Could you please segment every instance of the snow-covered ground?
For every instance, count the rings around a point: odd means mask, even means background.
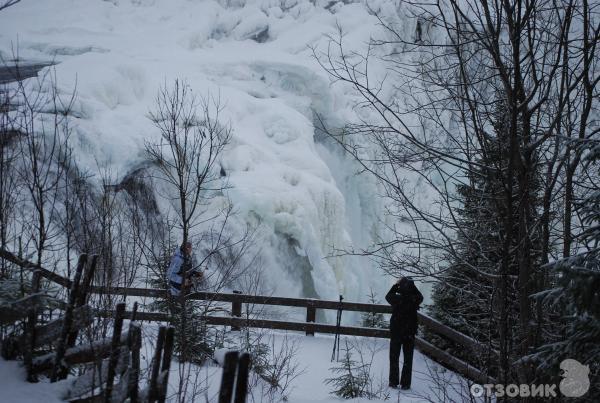
[[[41,382],[33,384],[26,382],[26,371],[19,361],[6,361],[0,357],[0,385],[3,389],[0,393],[0,400],[4,402],[18,402],[27,403],[42,402],[51,403],[63,401],[60,396],[66,389],[70,381],[68,380],[52,384],[45,382]]]
[[[347,339],[350,345],[360,346],[365,359],[372,362],[371,374],[374,386],[384,385],[384,397],[385,401],[406,403],[431,401],[436,402],[449,401],[459,401],[457,396],[461,379],[451,372],[442,368],[419,353],[415,351],[412,387],[410,391],[403,391],[387,388],[388,358],[388,340],[341,337],[343,348]],[[289,399],[290,403],[320,402],[324,403],[369,401],[376,403],[384,400],[380,399],[359,399],[345,400],[330,394],[331,386],[325,384],[324,380],[334,376],[330,368],[341,364],[330,361],[334,338],[330,336],[322,336],[308,337],[295,333],[274,333],[276,350],[287,339],[288,343],[296,343],[299,348],[295,357],[303,373],[293,382]],[[0,359],[0,384],[2,388],[0,401],[17,403],[36,402],[52,403],[60,401],[71,381],[69,379],[51,385],[45,380],[35,384],[25,382],[25,370],[16,362],[8,362]],[[198,368],[185,367],[186,377],[190,383],[188,389],[189,401],[215,401],[221,380],[221,369],[215,365]],[[169,395],[174,399],[179,380],[179,365],[174,360],[171,366]],[[142,358],[147,366],[153,351],[151,335],[147,334],[148,338]],[[441,397],[434,381],[435,377],[448,382],[445,399]],[[194,392],[193,383],[196,383],[196,395],[191,399]],[[355,352],[353,359],[360,359]],[[203,391],[207,385],[209,390]]]
[[[371,260],[354,257],[329,257],[335,249],[363,248],[386,236],[379,218],[384,204],[371,177],[357,174],[358,167],[314,130],[315,113],[320,115],[333,128],[356,119],[353,93],[344,86],[331,86],[329,78],[314,59],[311,46],[327,47],[326,35],[335,35],[339,26],[343,30],[348,50],[364,51],[371,36],[381,35],[381,29],[371,10],[379,10],[391,18],[402,18],[402,2],[395,0],[376,0],[367,2],[288,0],[60,0],[48,1],[24,0],[0,13],[0,55],[3,60],[54,61],[57,83],[63,96],[77,90],[73,142],[81,169],[96,173],[100,165],[120,179],[139,166],[143,159],[144,140],[156,140],[158,133],[146,115],[153,108],[158,88],[178,78],[186,80],[198,96],[218,95],[225,105],[223,120],[231,123],[235,137],[221,160],[232,188],[228,195],[239,213],[240,229],[246,223],[262,222],[261,261],[275,294],[335,299],[342,293],[347,300],[364,301],[371,288],[381,296],[389,283]],[[402,29],[413,30],[414,21],[406,19]]]

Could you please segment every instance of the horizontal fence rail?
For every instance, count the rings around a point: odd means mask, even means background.
[[[48,270],[34,263],[30,262],[15,255],[9,252],[2,248],[0,248],[0,257],[22,268],[31,270],[39,272],[42,277],[64,287],[69,288],[71,287],[71,281],[64,277]]]
[[[386,329],[369,328],[353,326],[339,326],[315,322],[315,309],[391,314],[393,309],[389,305],[352,302],[345,302],[307,298],[295,298],[253,295],[236,293],[193,292],[185,297],[189,300],[232,303],[231,316],[203,316],[202,320],[211,325],[230,326],[233,330],[245,327],[305,332],[308,336],[318,333],[381,338],[390,338],[390,332]],[[415,345],[421,352],[478,383],[495,383],[494,379],[473,366],[426,341],[416,336]],[[269,305],[305,308],[307,313],[307,322],[283,321],[241,317],[241,304]],[[430,330],[480,354],[488,353],[497,356],[498,352],[486,345],[449,327],[418,311],[419,323]],[[113,295],[131,297],[168,298],[169,294],[166,290],[147,288],[109,287],[90,286],[89,292],[94,294]],[[21,267],[35,271],[48,280],[68,288],[72,282],[66,278],[18,257],[0,247],[0,257],[5,259]],[[136,320],[146,321],[171,322],[170,314],[163,313],[137,311]],[[96,315],[109,318],[113,313],[109,311],[100,311]],[[126,312],[125,317],[130,319],[132,312]]]
[[[367,312],[387,314],[392,314],[392,309],[390,305],[332,301],[333,300],[320,300],[308,298],[296,298],[253,295],[234,293],[192,292],[185,299],[192,300],[223,302],[248,304],[269,305],[333,310],[341,309],[344,311]],[[488,350],[488,346],[447,326],[432,318],[418,311],[419,323],[437,333],[442,335],[463,346],[482,351]],[[114,295],[144,297],[165,298],[169,295],[166,290],[143,288],[111,287],[113,288],[92,287],[90,292]]]
[[[244,327],[306,332],[308,334],[320,333],[327,334],[339,334],[351,336],[358,336],[390,339],[390,331],[386,329],[346,326],[337,327],[336,325],[306,322],[295,322],[236,317],[203,316],[200,318],[210,325],[230,326],[234,328]],[[415,346],[424,354],[446,365],[452,369],[479,383],[490,383],[493,379],[473,366],[440,349],[419,337],[415,337]],[[136,319],[143,321],[170,322],[171,318],[168,313],[136,312]],[[98,313],[102,316],[111,316],[111,311]],[[126,312],[125,317],[130,317],[132,313]]]

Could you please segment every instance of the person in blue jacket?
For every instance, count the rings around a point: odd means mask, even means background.
[[[412,374],[412,367],[415,336],[417,332],[418,322],[417,311],[423,300],[423,296],[416,287],[414,283],[410,278],[402,277],[391,288],[385,297],[387,302],[392,306],[392,315],[390,321],[390,334],[391,332],[389,358],[390,363],[389,380],[389,386],[395,388],[400,384],[402,390],[410,389]],[[401,349],[404,353],[402,373],[399,380],[399,360]]]
[[[181,246],[172,257],[170,265],[167,271],[167,279],[169,283],[170,292],[172,296],[180,296],[182,291],[187,293],[192,284],[193,280],[201,280],[203,276],[202,270],[200,268],[194,261],[194,257],[192,251],[192,242],[187,242]]]

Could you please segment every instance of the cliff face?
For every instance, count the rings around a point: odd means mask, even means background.
[[[0,54],[5,61],[14,58],[17,50],[21,60],[52,62],[60,94],[76,93],[72,139],[80,171],[93,172],[100,164],[115,177],[115,189],[142,195],[151,214],[167,214],[170,207],[147,181],[135,179],[144,172],[144,141],[157,141],[158,133],[147,116],[154,107],[157,90],[177,78],[186,80],[197,96],[218,96],[225,106],[221,118],[233,128],[233,139],[220,160],[221,173],[231,187],[222,197],[230,199],[237,211],[234,228],[260,223],[261,261],[268,281],[277,294],[334,298],[343,293],[348,300],[364,300],[370,288],[384,290],[385,280],[371,261],[354,257],[330,257],[336,250],[365,248],[384,235],[378,216],[384,207],[375,183],[369,176],[356,174],[360,169],[323,133],[323,125],[336,129],[356,118],[355,95],[347,86],[330,86],[330,79],[313,57],[311,46],[327,46],[325,35],[334,35],[341,27],[349,50],[363,51],[370,37],[381,32],[377,20],[362,3],[328,2],[296,0],[202,1],[180,0],[165,2],[147,0],[95,1],[60,0],[51,2],[23,2],[0,13]],[[397,17],[400,2],[383,1],[370,5]],[[89,189],[100,188],[99,175],[89,177]]]

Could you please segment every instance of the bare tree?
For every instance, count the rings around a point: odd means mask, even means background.
[[[16,112],[16,120],[18,130],[25,134],[19,142],[21,162],[19,162],[18,175],[27,196],[24,200],[27,208],[22,211],[21,226],[26,237],[25,242],[26,247],[32,243],[36,256],[36,264],[42,264],[46,250],[54,240],[61,236],[57,223],[58,205],[61,196],[59,190],[69,156],[68,142],[70,135],[70,116],[75,95],[75,91],[66,97],[60,95],[55,80],[48,69],[41,77],[33,80],[40,91],[35,90],[23,82],[18,83],[18,99],[19,107]],[[33,221],[30,217],[33,212]]]
[[[166,199],[171,200],[177,216],[178,225],[181,230],[184,244],[189,240],[191,229],[208,218],[202,216],[202,208],[208,199],[224,189],[224,183],[216,167],[222,152],[231,138],[231,128],[223,125],[219,120],[223,107],[219,98],[209,97],[198,100],[187,83],[177,79],[171,89],[164,87],[160,90],[156,100],[156,110],[150,113],[149,117],[160,131],[160,141],[156,143],[147,142],[146,149],[149,160],[155,164],[161,174],[160,179],[167,184],[168,189],[164,195]]]
[[[22,0],[5,0],[1,2],[0,3],[0,11],[16,4],[20,2]]]
[[[378,256],[390,273],[411,272],[420,276],[440,275],[446,270],[449,257],[462,263],[466,277],[487,279],[495,294],[489,313],[498,321],[499,336],[494,336],[493,347],[500,348],[499,373],[502,382],[515,379],[527,384],[532,378],[532,369],[517,359],[527,356],[540,341],[544,319],[541,306],[533,307],[530,295],[544,288],[549,280],[541,265],[557,254],[555,246],[561,242],[563,257],[576,247],[570,235],[572,225],[581,225],[572,214],[573,200],[595,187],[597,173],[582,170],[576,144],[578,140],[598,136],[597,112],[599,15],[597,4],[569,0],[547,3],[525,0],[449,2],[428,4],[406,2],[414,20],[415,33],[373,10],[388,34],[372,42],[364,55],[346,50],[342,30],[337,37],[331,37],[326,51],[315,50],[315,57],[334,80],[351,85],[362,98],[356,108],[368,110],[372,115],[339,131],[329,130],[333,138],[379,180],[387,196],[394,202],[388,213],[395,219],[390,229],[396,236],[365,251],[350,251]],[[456,194],[455,187],[469,184],[474,177],[497,185],[498,195],[492,199],[493,211],[499,218],[497,251],[499,259],[491,271],[477,266],[459,250],[456,240],[457,235],[476,245],[479,241],[460,218],[461,201]],[[407,174],[413,175],[435,195],[433,204],[425,206],[415,201],[415,190],[405,178]],[[387,68],[385,78],[375,77],[368,67],[371,59],[378,58]],[[411,225],[414,231],[398,231],[397,223],[403,221]],[[494,153],[500,154],[494,163],[489,157]],[[557,208],[563,211],[562,217],[554,213]]]
[[[15,91],[5,85],[0,88],[0,136],[2,140],[0,142],[0,244],[2,248],[7,249],[16,245],[16,240],[17,232],[15,225],[16,205],[20,197],[21,185],[17,180],[18,144],[23,133],[17,129],[14,116],[11,112],[12,104],[15,97]],[[0,276],[5,277],[7,269],[7,262],[3,261],[0,270]]]
[[[159,142],[146,142],[146,155],[157,174],[153,176],[159,189],[158,193],[170,202],[171,209],[166,215],[179,234],[173,235],[173,228],[166,228],[164,234],[166,240],[181,239],[183,244],[194,241],[196,245],[195,254],[201,258],[193,264],[205,268],[210,264],[221,267],[219,289],[229,279],[232,271],[239,266],[239,257],[246,248],[245,243],[250,240],[244,236],[239,245],[230,233],[228,226],[233,210],[231,204],[222,194],[228,185],[218,170],[221,155],[231,137],[231,128],[220,123],[220,115],[223,109],[219,98],[209,97],[199,99],[194,95],[191,87],[185,81],[175,80],[172,87],[163,86],[157,95],[155,111],[150,112],[149,117],[158,129],[160,137]],[[192,371],[192,362],[203,361],[209,353],[208,329],[201,316],[214,308],[210,301],[201,304],[195,301],[186,301],[186,293],[182,291],[180,297],[166,302],[176,321],[176,346],[180,355],[180,377],[177,398],[180,402],[185,401],[190,385],[187,375]],[[149,250],[149,255],[157,257],[156,262],[168,262],[171,252],[162,247],[160,252]],[[164,279],[166,266],[162,265],[156,269],[159,279]],[[225,256],[228,250],[232,251],[233,261],[224,257],[219,263],[218,258]],[[183,284],[187,283],[187,267],[182,267]],[[222,201],[211,207],[211,202],[216,200]]]

